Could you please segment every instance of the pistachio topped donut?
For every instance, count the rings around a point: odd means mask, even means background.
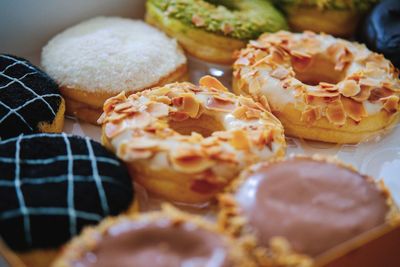
[[[234,1],[220,0],[207,1],[201,0],[148,0],[146,19],[150,24],[153,24],[177,39],[188,52],[198,58],[215,63],[230,64],[233,60],[232,55],[233,51],[242,48],[248,40],[255,39],[262,33],[267,32],[273,32],[287,28],[286,22],[283,16],[268,1],[260,0],[232,0]]]
[[[337,143],[356,143],[367,139],[396,124],[399,118],[400,81],[398,72],[390,62],[381,55],[370,51],[363,45],[335,38],[328,35],[318,35],[311,32],[306,32],[302,34],[295,34],[287,32],[280,32],[275,34],[266,34],[260,37],[258,41],[251,42],[246,49],[242,50],[234,66],[234,90],[238,93],[249,95],[255,98],[266,96],[270,104],[272,111],[281,121],[285,128],[285,133],[297,137],[314,140]]]
[[[233,95],[215,79],[207,76],[200,79],[200,87],[187,83],[176,83],[133,94],[127,98],[124,93],[106,101],[103,114],[99,121],[103,126],[103,143],[115,152],[122,160],[127,162],[131,173],[137,174],[135,180],[151,192],[173,201],[188,203],[204,203],[211,199],[219,192],[245,167],[253,163],[284,155],[285,143],[282,124],[270,113],[264,97],[258,103],[246,97]]]
[[[291,28],[296,31],[300,31],[309,30],[317,32],[323,32],[337,36],[352,36],[362,16],[379,0],[273,0],[285,10],[288,16],[288,21]]]

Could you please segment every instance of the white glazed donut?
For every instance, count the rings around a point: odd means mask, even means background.
[[[364,45],[353,43],[327,35],[308,32],[297,34],[286,32],[279,32],[275,34],[265,34],[256,41],[251,41],[247,48],[241,51],[234,65],[234,92],[252,96],[257,98],[261,95],[266,96],[273,112],[281,121],[285,128],[285,134],[308,139],[337,143],[354,143],[362,141],[381,132],[398,122],[399,111],[400,82],[398,78],[398,72],[390,62],[381,55],[369,51]]]
[[[95,123],[102,111],[102,106],[105,100],[124,91],[130,93],[182,79],[186,75],[187,69],[185,55],[175,40],[168,38],[165,34],[141,21],[114,17],[98,17],[81,23],[68,29],[54,37],[43,49],[42,56],[42,64],[47,73],[59,83],[62,94],[65,96],[67,104],[67,113],[74,115],[83,120]]]
[[[209,200],[224,188],[245,167],[253,163],[284,155],[285,143],[282,124],[269,112],[269,107],[246,97],[233,95],[216,79],[206,75],[200,81],[200,87],[187,83],[175,83],[130,95],[127,99],[124,93],[105,101],[103,116],[98,120],[103,126],[103,144],[116,152],[117,156],[127,163],[131,173],[135,175],[135,180],[148,190],[169,200],[188,203],[203,203]]]

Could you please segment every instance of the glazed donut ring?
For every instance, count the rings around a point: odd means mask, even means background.
[[[116,152],[117,156],[127,163],[131,173],[135,174],[135,180],[149,191],[172,201],[188,203],[205,203],[217,193],[245,167],[251,164],[284,154],[285,144],[282,125],[268,110],[267,106],[245,97],[232,94],[218,81],[208,75],[200,80],[200,87],[187,83],[175,83],[130,95],[127,99],[124,93],[106,101],[103,114],[99,121],[103,127],[103,144]],[[260,98],[261,103],[266,103],[264,98]]]
[[[234,66],[234,88],[235,92],[258,98],[263,95],[267,97],[273,113],[280,119],[285,128],[285,134],[307,139],[337,143],[354,143],[363,141],[379,133],[398,122],[399,111],[400,82],[398,78],[398,73],[392,64],[381,55],[371,52],[363,45],[353,43],[327,35],[319,35],[309,32],[301,34],[295,34],[287,32],[280,32],[275,34],[266,34],[260,37],[258,41],[251,42],[246,49],[242,50]]]

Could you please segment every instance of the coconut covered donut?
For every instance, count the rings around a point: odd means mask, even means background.
[[[288,28],[284,17],[272,4],[267,1],[261,0],[215,0],[211,1],[197,0],[148,0],[146,5],[147,9],[146,18],[147,22],[161,29],[171,36],[177,39],[187,52],[196,57],[210,62],[224,64],[232,64],[233,60],[233,52],[244,47],[248,40],[255,39],[261,34],[265,32],[274,32]]]
[[[398,72],[390,62],[381,55],[369,51],[364,45],[353,43],[327,35],[319,35],[309,32],[301,34],[295,34],[287,32],[280,32],[275,34],[265,34],[256,41],[250,43],[246,49],[242,50],[234,66],[234,90],[238,93],[249,95],[255,98],[266,96],[273,112],[281,121],[285,128],[286,134],[302,138],[337,143],[356,143],[367,139],[394,125],[399,119],[399,109],[400,83],[398,76]]]
[[[95,124],[102,112],[102,107],[105,100],[124,91],[131,93],[155,86],[186,79],[187,71],[186,58],[180,46],[174,41],[158,30],[141,21],[114,17],[98,17],[81,23],[72,27],[57,35],[43,48],[42,57],[42,65],[51,77],[55,79],[60,86],[61,92],[66,99],[67,113],[85,121]]]
[[[263,96],[258,103],[246,97],[233,95],[215,78],[207,76],[200,79],[200,87],[187,83],[176,83],[134,94],[128,97],[123,93],[106,101],[103,114],[99,121],[103,127],[103,144],[115,151],[118,157],[127,162],[130,173],[135,174],[135,180],[148,190],[169,200],[187,203],[203,203],[209,200],[234,178],[242,168],[252,163],[284,155],[285,143],[282,125],[270,112]]]

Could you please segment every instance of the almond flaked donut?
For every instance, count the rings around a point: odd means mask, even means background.
[[[200,80],[200,87],[187,83],[176,83],[133,94],[128,97],[123,93],[105,102],[103,115],[99,120],[103,127],[103,143],[127,163],[131,173],[135,173],[140,177],[135,179],[148,190],[169,200],[187,203],[203,203],[211,199],[239,173],[241,169],[253,163],[284,155],[285,145],[282,125],[270,112],[264,98],[260,98],[260,102],[256,102],[247,97],[231,94],[219,81],[207,75]]]
[[[251,42],[246,49],[241,51],[234,65],[234,91],[257,98],[261,96],[266,96],[273,112],[281,121],[285,128],[286,134],[302,138],[337,143],[354,143],[362,141],[393,125],[398,121],[399,113],[400,82],[398,78],[398,72],[390,62],[381,55],[369,51],[364,45],[353,43],[327,35],[308,32],[301,34],[295,34],[287,32],[281,32],[274,34],[265,34],[256,41]]]

